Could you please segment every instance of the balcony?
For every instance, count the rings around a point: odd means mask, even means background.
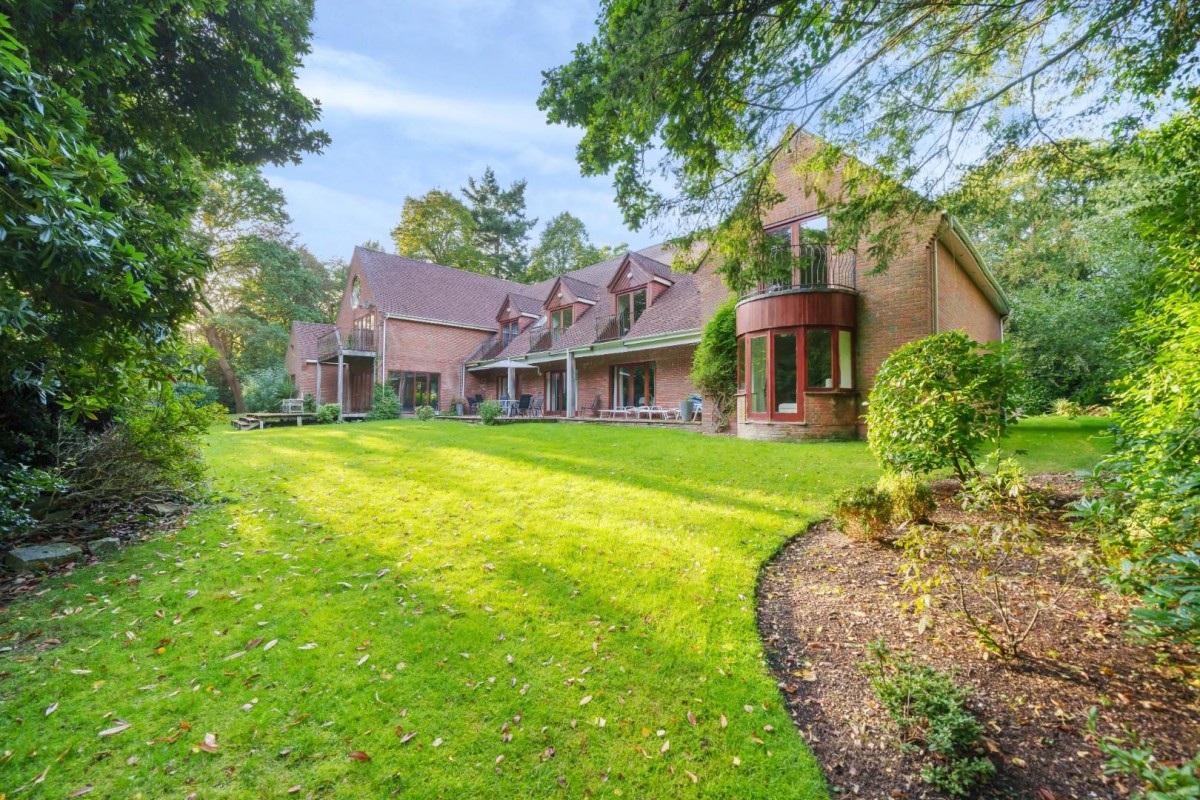
[[[336,360],[339,354],[360,356],[365,355],[375,356],[375,330],[366,328],[355,328],[345,333],[337,329],[318,337],[318,360],[323,362]]]
[[[551,330],[547,329],[540,332],[536,331],[531,332],[529,352],[539,352],[548,350],[555,343],[556,339],[561,337],[561,333],[558,337],[553,336]]]
[[[504,350],[508,343],[504,341],[498,334],[494,334],[480,345],[471,355],[467,357],[466,362],[469,363],[492,360]]]
[[[852,251],[837,251],[831,245],[815,244],[805,244],[793,245],[785,243],[775,249],[763,262],[762,267],[747,274],[747,284],[740,293],[743,298],[781,292],[834,290],[856,292],[856,253]]]
[[[596,321],[596,341],[599,342],[616,340],[621,338],[627,333],[630,326],[627,322],[627,315],[610,315],[612,316],[602,317]]]

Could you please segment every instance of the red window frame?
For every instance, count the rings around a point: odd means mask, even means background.
[[[791,422],[804,420],[805,414],[804,395],[811,393],[830,393],[854,390],[854,376],[856,357],[854,342],[854,329],[842,326],[818,325],[768,329],[739,337],[738,368],[740,389],[744,389],[746,401],[746,416],[750,420]],[[793,413],[781,413],[777,411],[775,378],[776,348],[776,338],[778,334],[794,334],[796,338],[797,358],[797,411]],[[827,387],[808,388],[807,334],[811,330],[830,331],[831,385]],[[762,412],[753,411],[753,394],[752,341],[759,338],[766,338],[766,378],[764,389],[766,410]],[[840,343],[838,338],[843,330],[851,335],[850,357],[851,385],[845,388],[841,387]]]

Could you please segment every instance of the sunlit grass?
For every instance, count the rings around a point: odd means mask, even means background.
[[[124,550],[113,560],[48,583],[51,591],[0,612],[0,700],[0,792],[23,797],[63,797],[90,784],[93,797],[275,797],[298,785],[300,796],[817,798],[826,796],[819,770],[791,724],[764,664],[753,615],[756,572],[779,546],[820,516],[832,490],[876,475],[875,463],[863,444],[773,445],[669,431],[545,425],[488,428],[452,423],[395,422],[213,434],[210,453],[217,488],[229,501],[196,515],[182,532]],[[1033,470],[1088,468],[1103,445],[1095,423],[1033,420],[1006,442]],[[130,724],[122,733],[101,737],[118,719]],[[207,733],[215,734],[215,753],[200,747]]]

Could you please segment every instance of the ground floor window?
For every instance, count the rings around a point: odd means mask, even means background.
[[[436,373],[388,371],[388,383],[401,399],[404,410],[411,411],[420,406],[428,405],[439,409],[440,383],[440,374]]]
[[[612,408],[621,407],[651,405],[655,402],[655,362],[643,362],[613,366],[611,372],[612,390],[611,394]]]
[[[551,371],[546,374],[545,385],[545,411],[550,412],[561,412],[566,410],[567,401],[566,396],[566,371]]]
[[[803,420],[803,393],[853,388],[853,336],[851,330],[813,327],[784,329],[743,337],[739,342],[739,367],[748,384],[747,413],[751,418],[787,421]]]

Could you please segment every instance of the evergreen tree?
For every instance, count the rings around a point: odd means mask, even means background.
[[[461,191],[470,203],[470,212],[474,227],[471,239],[482,255],[483,268],[479,271],[499,277],[515,280],[523,280],[528,266],[527,244],[529,231],[536,225],[537,219],[526,219],[525,180],[516,181],[507,189],[501,188],[492,169],[488,166],[480,182],[468,177],[468,185]]]

